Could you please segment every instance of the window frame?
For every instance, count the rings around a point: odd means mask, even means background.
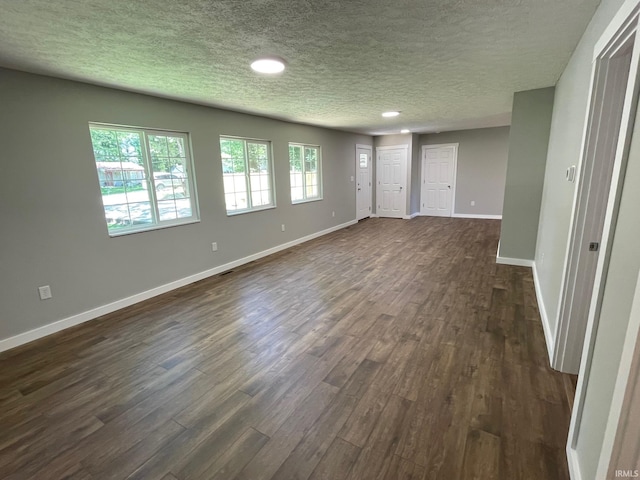
[[[319,201],[323,200],[323,185],[322,162],[322,149],[320,145],[309,144],[297,142],[289,142],[287,148],[289,159],[289,176],[290,188],[289,190],[291,202],[293,205]],[[317,149],[318,153],[317,161],[318,185],[318,195],[313,197],[307,197],[306,188],[307,188],[305,170],[305,149],[308,148]],[[299,200],[293,200],[291,180],[291,158],[289,150],[292,147],[302,147],[301,165],[303,198]]]
[[[219,135],[220,157],[220,165],[222,173],[225,211],[227,216],[233,216],[262,211],[276,208],[276,199],[275,176],[273,154],[273,145],[270,140],[230,135]],[[222,156],[222,148],[221,144],[222,140],[231,140],[243,142],[245,188],[247,193],[247,200],[248,208],[232,210],[227,209],[226,197],[227,193],[224,184],[224,162]],[[269,168],[269,188],[271,199],[271,204],[265,205],[253,206],[253,200],[251,188],[251,174],[249,162],[248,143],[265,145],[268,157],[267,163]]]
[[[194,162],[193,158],[191,136],[189,132],[177,131],[145,127],[141,127],[95,122],[89,122],[90,141],[94,160],[94,165],[98,179],[98,185],[101,189],[100,179],[95,151],[91,137],[91,130],[95,129],[137,133],[141,136],[140,149],[145,178],[141,181],[145,182],[151,209],[152,223],[125,227],[114,230],[110,229],[105,217],[108,235],[113,238],[138,233],[191,224],[200,223],[200,217],[198,199],[196,187]],[[148,135],[166,136],[182,138],[185,149],[186,182],[190,193],[191,216],[167,220],[160,220],[159,201],[154,180],[153,161],[151,157],[151,150]],[[103,204],[103,214],[106,213]]]

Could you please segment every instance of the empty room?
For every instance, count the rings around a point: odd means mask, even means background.
[[[315,2],[278,0],[142,2],[82,0],[0,0],[0,222],[0,479],[257,480],[598,480],[640,477],[640,216],[640,122],[636,121],[640,76],[640,0],[532,0]]]

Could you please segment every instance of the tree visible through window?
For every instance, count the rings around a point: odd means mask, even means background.
[[[220,142],[226,209],[229,214],[267,208],[274,206],[273,189],[271,171],[270,143],[263,141],[225,137],[221,137]]]
[[[321,170],[320,147],[315,146],[289,143],[289,149],[290,171],[291,197],[292,203],[299,203],[322,198]]]
[[[90,132],[107,225],[109,233],[113,235],[189,222],[197,220],[195,201],[193,197],[193,174],[187,134],[182,133],[90,124]]]

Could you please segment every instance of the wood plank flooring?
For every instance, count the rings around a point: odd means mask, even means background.
[[[180,289],[0,355],[0,477],[4,479],[135,479],[182,480],[201,479],[248,480],[569,479],[564,451],[569,420],[568,377],[549,369],[530,269],[495,264],[499,221],[419,217],[412,220],[371,219],[216,277]]]

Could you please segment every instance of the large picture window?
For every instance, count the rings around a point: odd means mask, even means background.
[[[193,189],[194,177],[187,133],[183,133],[95,124],[90,124],[90,133],[108,231],[111,236],[139,231],[147,230],[197,221],[197,207]]]
[[[322,199],[321,164],[320,147],[316,146],[290,143],[289,148],[291,199],[292,203],[299,203],[309,201]]]
[[[270,143],[266,141],[227,137],[220,138],[222,168],[224,185],[225,199],[227,214],[234,214],[274,207],[275,206],[273,190],[271,152]]]

